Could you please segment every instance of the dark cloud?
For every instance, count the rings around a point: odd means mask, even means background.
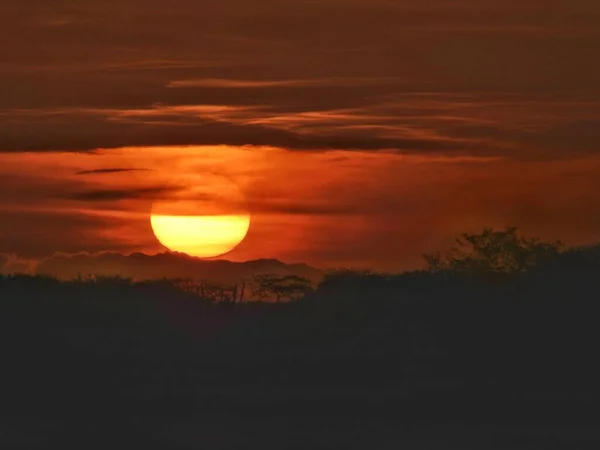
[[[570,151],[595,152],[593,133],[585,142],[577,136],[577,122],[597,121],[599,105],[576,118],[554,101],[558,98],[575,106],[581,97],[599,99],[600,64],[596,55],[600,40],[600,4],[595,0],[504,1],[488,0],[414,0],[395,2],[380,0],[290,0],[284,9],[278,0],[209,0],[199,3],[192,0],[176,0],[168,5],[159,0],[69,1],[22,0],[17,6],[6,1],[0,7],[0,30],[7,35],[0,56],[0,83],[5,94],[0,97],[0,151],[88,150],[126,146],[226,144],[279,146],[294,149],[345,148],[373,149],[390,148],[412,151],[482,154],[535,151],[550,156]],[[490,105],[489,94],[516,98],[524,107],[512,109],[519,130],[500,122],[473,125],[471,129],[449,126],[448,116],[475,122],[478,108],[501,113],[507,108],[506,101]],[[436,104],[417,104],[395,94],[437,94]],[[213,106],[232,107],[216,116],[209,112],[176,109]],[[521,139],[520,130],[539,128],[537,142]],[[140,116],[158,102],[175,110]],[[333,117],[336,111],[352,109],[356,117]],[[379,108],[401,98],[385,117]],[[535,118],[540,114],[555,116],[542,125]],[[559,131],[557,122],[567,119],[574,124]],[[545,95],[543,101],[531,98],[534,93]],[[447,93],[461,96],[458,102]],[[306,117],[321,112],[323,117]]]
[[[126,168],[103,168],[105,169],[84,170],[75,173],[78,175],[101,174],[106,174],[117,173],[137,171],[144,171],[149,169]]]
[[[170,82],[166,87],[173,88],[210,88],[237,89],[241,88],[250,89],[273,88],[296,88],[321,86],[330,87],[338,87],[342,86],[359,87],[372,84],[393,83],[398,81],[394,78],[341,78],[285,79],[244,80],[234,79],[218,79],[209,78],[205,79],[201,79],[179,80]]]
[[[89,151],[101,148],[115,148],[125,146],[184,145],[263,145],[297,149],[400,149],[410,151],[465,151],[477,144],[452,138],[428,137],[425,132],[421,138],[408,136],[379,136],[368,131],[354,133],[338,128],[340,119],[329,118],[326,111],[321,119],[313,120],[312,130],[306,130],[308,125],[302,115],[288,117],[286,122],[271,124],[254,123],[273,116],[267,111],[237,115],[233,107],[230,112],[218,112],[218,120],[206,119],[204,115],[214,117],[215,113],[181,109],[175,113],[153,109],[128,112],[102,118],[75,112],[70,116],[48,116],[0,125],[0,149],[7,152],[30,151]]]
[[[365,213],[363,207],[354,205],[337,205],[329,203],[319,203],[307,201],[300,203],[292,203],[288,201],[271,202],[267,201],[252,201],[250,205],[252,213],[263,214],[276,214],[295,215],[318,216],[345,216]]]
[[[105,189],[91,190],[74,193],[68,196],[68,199],[93,202],[98,201],[113,201],[135,199],[148,198],[152,199],[166,194],[176,192],[180,190],[180,188],[174,187],[150,187],[146,188],[124,189]]]
[[[469,125],[455,128],[449,132],[454,136],[468,139],[475,138],[502,141],[508,146],[512,145],[522,151],[514,153],[521,157],[526,157],[548,159],[550,154],[553,158],[571,158],[580,157],[589,154],[600,154],[600,120],[594,120],[570,121],[566,120],[561,122],[539,124],[530,127],[506,128],[499,124],[493,126],[487,125]]]
[[[17,254],[25,258],[38,258],[52,255],[58,249],[67,253],[75,253],[83,251],[97,252],[109,249],[116,251],[128,252],[150,248],[156,245],[148,219],[144,217],[137,219],[129,217],[112,217],[105,215],[89,215],[82,212],[66,211],[47,211],[35,210],[30,211],[8,212],[0,211],[0,248],[3,252]]]

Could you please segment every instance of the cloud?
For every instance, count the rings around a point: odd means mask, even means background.
[[[118,148],[124,146],[213,145],[240,145],[271,146],[300,150],[383,150],[394,149],[407,152],[443,153],[461,155],[529,157],[536,154],[547,158],[597,152],[594,135],[600,115],[600,95],[535,93],[451,92],[414,92],[401,94],[382,91],[378,95],[360,96],[370,90],[366,87],[349,90],[342,86],[325,88],[313,86],[298,97],[294,97],[297,88],[289,87],[282,89],[264,86],[258,89],[241,87],[235,89],[240,95],[220,94],[221,89],[210,89],[202,94],[207,100],[220,100],[224,103],[172,105],[156,102],[144,108],[65,108],[0,110],[0,151],[91,151],[101,148]]]
[[[0,6],[0,26],[12,39],[0,62],[0,84],[11,93],[0,97],[0,151],[81,151],[129,146],[174,145],[264,145],[298,149],[340,148],[365,149],[397,148],[404,151],[485,154],[536,152],[565,154],[570,137],[577,143],[577,136],[566,134],[560,149],[542,143],[552,141],[541,136],[539,149],[501,121],[516,122],[519,129],[535,128],[539,114],[554,115],[554,121],[594,121],[598,114],[600,64],[594,50],[600,45],[600,9],[594,0],[548,0],[542,8],[537,1],[503,2],[488,0],[439,1],[327,0],[315,2],[291,0],[285,9],[274,0],[225,0],[201,5],[191,0],[180,0],[176,11],[157,0],[109,2],[90,0],[83,3],[57,0],[51,11],[39,0],[24,0],[18,8]],[[455,125],[459,121],[475,123],[491,114],[501,115],[510,108],[512,116],[495,120],[471,134]],[[597,102],[595,107],[573,118],[574,109],[583,97]],[[558,125],[549,119],[544,129]],[[590,144],[580,151],[595,152]],[[509,106],[508,98],[523,106]],[[557,99],[572,106],[557,105]]]
[[[104,168],[102,169],[84,170],[76,172],[77,175],[103,174],[120,173],[124,172],[145,171],[149,169],[129,168]]]
[[[339,122],[356,120],[351,117],[344,119],[326,111],[318,114],[284,114],[277,120],[269,120],[276,112],[258,108],[206,106],[201,105],[186,107],[156,107],[143,110],[124,110],[115,114],[99,111],[93,114],[78,114],[72,111],[67,114],[42,115],[39,119],[0,124],[0,150],[7,152],[30,151],[91,151],[100,148],[115,148],[126,146],[203,145],[240,145],[273,146],[292,149],[310,150],[341,149],[399,149],[409,151],[464,151],[477,144],[464,140],[439,136],[427,136],[427,130],[417,136],[402,132],[398,125],[396,135],[375,134],[373,129],[363,129],[361,133],[349,132]]]
[[[24,259],[15,254],[4,254],[0,253],[0,274],[13,274],[18,273],[25,274],[29,274],[33,273],[37,261],[33,260]]]
[[[158,197],[162,195],[179,191],[182,188],[174,187],[145,187],[147,188],[125,189],[105,189],[91,190],[70,194],[67,198],[72,200],[89,201],[93,202],[97,201],[104,202],[134,199],[150,198],[150,199]]]
[[[32,21],[33,25],[39,27],[48,27],[50,28],[67,26],[73,23],[75,19],[73,17],[61,16],[42,16],[37,18]]]
[[[229,88],[233,89],[244,88],[296,88],[316,86],[361,86],[384,83],[390,83],[398,80],[395,78],[387,78],[383,77],[377,78],[326,78],[275,80],[245,80],[223,79],[201,79],[179,80],[170,82],[166,87],[171,88]]]
[[[303,216],[325,216],[334,217],[339,216],[360,215],[365,213],[363,206],[341,205],[337,205],[330,203],[323,202],[321,203],[309,201],[291,203],[288,201],[270,201],[258,200],[250,203],[251,212],[258,214],[290,215],[294,216],[298,215]]]

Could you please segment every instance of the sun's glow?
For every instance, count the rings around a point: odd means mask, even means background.
[[[212,257],[221,255],[230,251],[244,239],[248,231],[250,223],[250,215],[185,216],[153,215],[151,217],[151,225],[158,240],[170,250],[182,252],[197,257]]]
[[[150,220],[153,231],[158,241],[165,247],[171,250],[202,258],[209,258],[226,254],[244,240],[250,225],[250,215],[245,197],[236,183],[221,175],[200,172],[171,179],[153,203],[150,212]]]

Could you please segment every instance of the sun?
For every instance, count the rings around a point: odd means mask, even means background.
[[[208,258],[219,256],[228,253],[244,240],[250,227],[250,215],[247,209],[245,199],[236,184],[225,178],[214,176],[203,176],[180,183],[164,198],[158,199],[153,203],[150,215],[152,229],[158,241],[165,247],[172,251],[182,252],[195,257]]]
[[[229,252],[245,238],[250,224],[250,217],[245,215],[199,216],[181,216],[151,215],[151,224],[156,237],[169,250],[181,252],[194,256],[207,258],[221,255]]]

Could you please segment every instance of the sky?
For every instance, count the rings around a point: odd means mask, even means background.
[[[0,190],[0,261],[51,259],[56,254],[116,252],[153,254],[165,251],[152,232],[149,216],[153,203],[164,200],[203,177],[224,177],[238,188],[252,217],[248,237],[225,258],[235,261],[270,258],[325,267],[355,267],[400,271],[422,266],[421,253],[446,248],[458,233],[490,227],[517,226],[526,234],[578,245],[600,242],[600,49],[600,3],[596,0],[393,0],[171,0],[23,0],[0,3]],[[231,206],[227,192],[215,188],[212,193],[226,208]]]

